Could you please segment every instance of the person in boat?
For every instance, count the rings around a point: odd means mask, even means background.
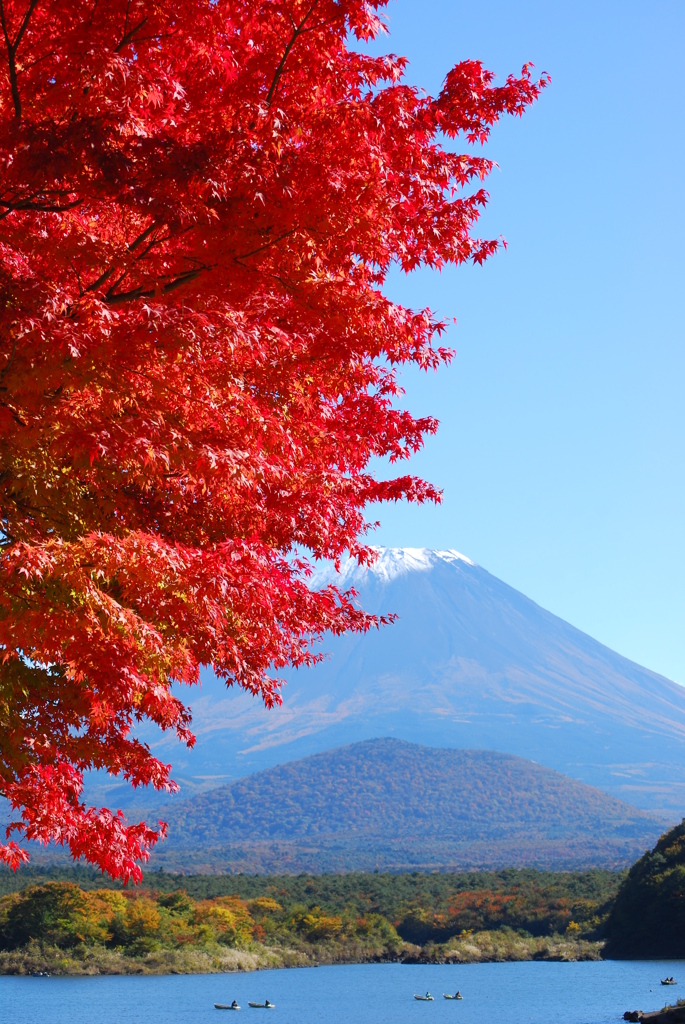
[[[461,994],[459,990],[457,990],[457,991],[454,998],[457,999],[462,999]]]
[[[237,1007],[238,1004],[236,999],[234,999],[232,1003],[233,1008],[234,1007]]]

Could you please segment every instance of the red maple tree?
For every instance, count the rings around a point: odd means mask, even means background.
[[[418,449],[436,421],[414,418],[398,403],[397,367],[410,362],[429,369],[450,357],[434,340],[443,327],[427,311],[413,312],[386,299],[381,290],[388,269],[485,260],[499,245],[471,233],[487,197],[481,185],[492,164],[481,156],[449,152],[444,139],[484,140],[501,113],[521,114],[546,82],[533,80],[528,66],[498,87],[477,60],[457,64],[434,99],[403,83],[404,59],[366,56],[347,45],[379,34],[381,3],[348,0],[0,0],[0,155],[3,171],[0,211],[0,790],[22,817],[15,827],[28,839],[66,843],[73,853],[124,879],[141,877],[138,863],[164,831],[83,804],[83,772],[93,768],[171,790],[170,769],[135,738],[135,724],[146,717],[191,745],[189,710],[171,693],[172,682],[196,683],[201,664],[273,705],[278,702],[278,668],[312,662],[311,642],[328,631],[364,630],[377,623],[333,587],[314,593],[307,587],[307,557],[370,559],[363,508],[371,501],[439,499],[433,487],[407,474],[379,482],[368,470],[372,456],[400,462]],[[0,857],[14,866],[27,857],[8,833]]]

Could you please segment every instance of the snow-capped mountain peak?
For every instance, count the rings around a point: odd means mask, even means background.
[[[376,547],[377,559],[370,567],[360,567],[355,559],[349,557],[342,561],[338,574],[329,562],[317,566],[309,584],[314,588],[333,583],[340,587],[354,586],[370,575],[386,582],[408,573],[430,571],[439,560],[448,563],[463,562],[471,566],[476,565],[473,561],[455,549],[436,550],[423,547]]]
[[[359,740],[390,737],[429,746],[507,751],[548,766],[650,810],[663,810],[675,819],[685,812],[685,689],[625,659],[547,611],[456,551],[419,548],[379,548],[376,563],[367,569],[348,559],[337,574],[330,564],[319,564],[311,585],[335,583],[340,590],[356,589],[360,607],[376,615],[397,614],[394,624],[364,633],[325,638],[317,649],[326,657],[311,669],[284,671],[283,706],[268,711],[249,694],[225,690],[224,683],[203,672],[203,691],[192,698],[194,728],[199,737],[198,753],[174,751],[178,777],[220,781]],[[169,761],[172,753],[161,747],[158,754]]]

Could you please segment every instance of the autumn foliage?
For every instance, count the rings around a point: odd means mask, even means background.
[[[561,940],[596,940],[602,936],[621,877],[612,872],[554,873],[509,870],[497,873],[369,875],[359,874],[306,876],[212,875],[196,876],[149,873],[140,888],[121,891],[86,869],[77,869],[82,883],[46,880],[0,896],[0,965],[5,971],[30,973],[36,970],[104,972],[116,971],[226,969],[226,949],[248,950],[259,957],[268,951],[271,964],[339,963],[386,960],[429,961],[493,959],[518,959],[559,954]],[[0,887],[24,881],[0,874]],[[566,946],[567,952],[588,955],[589,948]]]
[[[411,312],[382,296],[387,269],[485,260],[499,243],[474,236],[490,161],[445,150],[444,139],[482,142],[502,113],[520,114],[546,83],[533,81],[529,68],[498,86],[477,60],[456,65],[435,99],[403,83],[404,59],[361,55],[347,44],[379,34],[378,5],[359,0],[0,0],[0,510],[0,789],[20,815],[19,830],[28,839],[59,842],[115,876],[140,878],[139,862],[162,832],[82,803],[82,772],[94,768],[159,788],[174,788],[168,771],[135,736],[135,723],[147,718],[192,744],[189,712],[171,692],[172,681],[195,684],[201,664],[272,704],[278,702],[277,670],[312,661],[311,641],[327,631],[364,630],[376,622],[333,588],[310,592],[304,556],[369,560],[364,509],[371,501],[437,499],[434,488],[406,474],[379,482],[368,469],[378,456],[399,462],[418,449],[436,421],[414,418],[399,404],[396,368],[408,363],[431,369],[450,356],[433,341],[442,328],[427,311]],[[16,865],[26,854],[10,841],[1,856]]]
[[[166,944],[177,948],[213,943],[242,948],[251,942],[255,928],[247,903],[236,896],[225,896],[214,900],[198,901],[190,899],[181,891],[164,894],[119,892],[108,889],[85,891],[70,883],[48,882],[43,885],[29,886],[20,893],[0,897],[0,950],[15,949],[36,941],[65,950],[83,945],[125,949],[130,956],[140,956],[159,947],[162,937]]]

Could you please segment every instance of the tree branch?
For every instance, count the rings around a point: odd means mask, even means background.
[[[142,231],[136,239],[127,245],[128,252],[132,252],[146,239],[147,239],[157,226],[156,221],[153,221],[147,228]],[[90,292],[95,290],[105,283],[115,271],[115,267],[113,266],[104,272],[86,288],[86,292]],[[124,278],[121,275],[118,280],[110,289],[110,294]],[[149,251],[148,247],[142,255]]]
[[[123,293],[116,293],[111,290],[104,296],[104,301],[110,305],[117,305],[143,298],[152,298],[155,293],[155,289],[147,289],[142,286]]]
[[[293,228],[257,248],[246,253],[235,256],[234,261],[240,261],[249,257],[257,254],[277,244],[284,239],[295,233],[296,228]]]
[[[79,199],[63,204],[46,202],[35,199],[30,199],[14,202],[0,199],[0,207],[5,207],[4,213],[0,213],[0,219],[4,219],[10,212],[19,211],[52,212],[60,213],[72,209],[80,204],[83,200]]]
[[[162,288],[162,293],[165,294],[172,291],[186,283],[188,283],[196,278],[208,268],[206,267],[202,267],[187,271],[177,277]]]
[[[126,33],[126,31],[119,43],[116,47],[114,52],[117,53],[121,51],[132,39],[139,30],[148,20],[147,16],[143,17],[139,23]]]
[[[154,220],[133,242],[129,243],[127,247],[130,252],[133,252],[154,230],[158,223]]]
[[[277,68],[266,98],[266,106],[270,107],[277,85],[284,70],[287,59],[298,37],[303,33],[305,25],[317,5],[318,0],[314,0],[307,13],[299,25],[296,26],[293,35],[287,45],[282,58]]]
[[[156,288],[151,289],[143,286],[119,293],[115,292],[114,288],[124,279],[120,278],[104,297],[104,301],[111,305],[117,305],[143,298],[151,298],[155,296]],[[210,268],[206,266],[201,266],[181,273],[169,282],[161,287],[160,291],[162,295],[167,294],[197,278],[201,274]]]
[[[103,273],[85,289],[86,293],[94,291],[106,282],[114,272],[115,267],[111,267]]]
[[[14,42],[13,47],[15,54],[22,37],[28,25],[31,16],[39,0],[30,0],[30,2],[21,25]]]
[[[16,65],[16,54],[17,50],[35,7],[37,6],[38,0],[30,0],[23,19],[13,43],[10,38],[6,20],[3,0],[0,0],[0,21],[8,53],[9,78],[15,113],[17,120],[21,118],[21,100],[18,88]]]

